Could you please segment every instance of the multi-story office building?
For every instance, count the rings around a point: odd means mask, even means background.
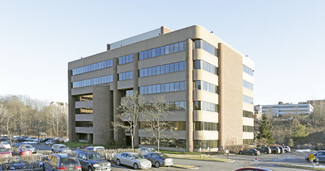
[[[187,28],[174,31],[164,27],[107,45],[107,51],[70,62],[68,67],[69,103],[69,138],[73,141],[85,141],[97,144],[106,144],[113,140],[119,144],[129,144],[130,136],[126,132],[113,131],[111,122],[115,120],[121,98],[136,90],[149,101],[155,96],[163,95],[169,103],[174,104],[166,120],[171,122],[175,129],[175,134],[169,134],[160,141],[163,147],[183,149],[187,151],[195,151],[199,149],[217,150],[230,145],[239,145],[253,142],[253,117],[254,107],[253,103],[254,65],[252,61],[225,43],[211,32],[200,26],[192,26]],[[144,131],[140,120],[140,127],[135,139],[135,145],[152,145],[152,138]]]
[[[268,114],[273,115],[277,117],[283,115],[307,115],[311,114],[313,110],[313,106],[309,104],[281,104],[279,105],[261,105],[262,109],[262,114]]]

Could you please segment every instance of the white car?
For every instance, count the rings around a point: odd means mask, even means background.
[[[2,146],[6,148],[7,149],[11,149],[11,147],[10,143],[6,142],[0,142],[0,146]]]
[[[152,165],[150,161],[146,159],[142,156],[137,153],[133,152],[125,152],[117,154],[114,157],[117,165],[121,165],[121,164],[133,167],[135,169],[147,169],[151,168]]]
[[[47,145],[52,145],[56,142],[53,140],[49,140],[44,143]]]
[[[52,152],[57,153],[71,153],[72,152],[68,147],[63,144],[54,144],[52,147]]]

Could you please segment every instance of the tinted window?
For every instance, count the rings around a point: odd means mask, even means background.
[[[79,161],[75,158],[62,158],[61,163],[61,165],[79,165]]]

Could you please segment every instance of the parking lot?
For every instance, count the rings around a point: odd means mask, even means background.
[[[289,153],[281,154],[262,154],[259,156],[244,155],[234,154],[230,154],[229,156],[223,155],[217,155],[211,156],[217,158],[228,158],[234,161],[232,162],[223,162],[203,161],[199,160],[179,159],[174,159],[175,166],[168,167],[152,168],[149,170],[190,170],[188,169],[197,170],[218,170],[222,171],[235,170],[242,167],[247,166],[255,166],[259,167],[268,168],[274,170],[286,171],[286,170],[290,171],[299,170],[307,170],[305,169],[292,168],[281,166],[282,165],[299,165],[312,166],[312,164],[307,162],[304,157],[312,152],[297,152],[296,153],[294,149],[293,152]],[[37,150],[37,154],[49,154],[51,150],[51,146],[43,144],[38,145],[34,144]],[[135,170],[131,167],[125,166],[124,165],[118,166],[114,163],[112,163],[112,169],[117,171],[121,170]],[[17,143],[12,146],[17,147],[22,143]],[[318,165],[325,167],[325,162]]]

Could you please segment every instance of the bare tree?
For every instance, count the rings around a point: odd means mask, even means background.
[[[150,102],[147,106],[148,112],[144,113],[143,118],[145,122],[145,128],[144,130],[150,133],[153,137],[157,143],[157,149],[159,152],[160,146],[160,140],[162,137],[166,137],[166,130],[170,130],[169,134],[170,133],[173,133],[173,127],[170,122],[165,121],[168,115],[167,111],[170,107],[170,106],[166,101],[165,97],[161,96],[155,96],[151,104]]]
[[[126,131],[130,132],[131,139],[132,149],[134,149],[134,138],[137,133],[138,135],[137,129],[138,131],[138,127],[139,117],[140,113],[145,113],[146,111],[144,98],[141,94],[140,96],[137,91],[134,91],[133,95],[124,97],[121,100],[121,102],[118,108],[120,113],[116,115],[117,121],[111,123],[113,124],[114,129],[123,129]]]
[[[2,104],[0,104],[0,121],[5,128],[7,135],[10,141],[10,144],[12,144],[11,140],[14,124],[14,120],[15,116],[8,111],[7,107]]]

